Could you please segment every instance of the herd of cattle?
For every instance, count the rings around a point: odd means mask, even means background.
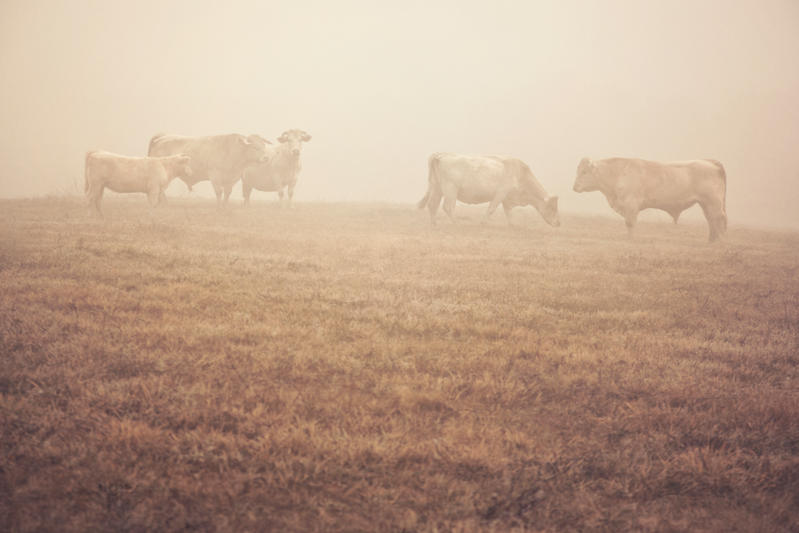
[[[104,188],[119,192],[144,192],[154,207],[163,200],[165,190],[173,178],[181,178],[191,190],[194,184],[207,179],[212,184],[219,206],[227,202],[234,184],[241,179],[245,206],[253,190],[277,192],[282,204],[286,193],[290,205],[300,168],[301,143],[311,141],[311,135],[299,129],[290,129],[280,135],[277,146],[259,135],[244,136],[237,134],[197,137],[173,135],[156,135],[150,141],[147,157],[129,157],[102,151],[87,152],[85,166],[85,191],[90,203],[99,212]],[[725,207],[726,175],[723,166],[716,160],[702,160],[662,163],[630,158],[616,158],[597,160],[585,158],[579,164],[573,188],[575,192],[601,191],[611,207],[624,218],[631,237],[639,211],[649,208],[660,209],[670,214],[676,223],[682,211],[699,203],[708,222],[711,242],[725,234],[727,223]],[[501,203],[508,218],[512,207],[532,205],[550,225],[559,226],[558,196],[549,196],[525,163],[518,158],[507,156],[477,156],[435,152],[428,158],[428,190],[417,205],[419,209],[427,207],[433,224],[442,199],[444,212],[452,219],[455,201],[472,204],[488,204],[487,219]]]

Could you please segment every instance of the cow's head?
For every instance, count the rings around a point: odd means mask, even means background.
[[[560,226],[560,222],[558,210],[558,196],[554,196],[546,200],[539,211],[546,222],[552,226],[556,227]]]
[[[284,132],[281,135],[277,140],[281,143],[285,145],[293,156],[299,157],[301,149],[301,143],[310,141],[312,136],[302,130],[296,129],[292,129]]]
[[[272,143],[259,135],[254,134],[248,136],[246,139],[242,137],[238,137],[238,142],[241,144],[244,151],[244,157],[247,161],[255,163],[263,163],[269,160],[269,153],[266,145]]]
[[[539,191],[525,187],[517,190],[519,195],[514,198],[515,205],[525,206],[527,205],[535,207],[546,222],[552,226],[556,227],[560,226],[560,222],[558,210],[558,197],[554,196],[550,197],[546,200],[542,200]]]
[[[185,154],[178,154],[172,158],[173,163],[172,170],[172,177],[188,178],[193,174],[193,170],[191,166],[191,158]]]
[[[597,190],[599,186],[596,175],[596,163],[589,158],[586,157],[581,160],[577,169],[577,175],[572,189],[576,192],[587,192]]]

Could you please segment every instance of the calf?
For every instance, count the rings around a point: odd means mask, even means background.
[[[147,194],[150,204],[154,206],[160,203],[166,188],[174,177],[191,177],[190,157],[182,154],[164,157],[130,157],[103,151],[93,151],[86,154],[85,163],[85,193],[91,205],[100,213],[100,203],[105,188],[122,193],[138,192]]]

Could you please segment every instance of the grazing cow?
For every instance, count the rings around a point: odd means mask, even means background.
[[[721,163],[714,160],[699,160],[663,163],[631,158],[615,158],[595,160],[584,158],[579,164],[573,190],[577,192],[599,191],[604,194],[610,206],[625,219],[630,239],[639,211],[649,208],[660,209],[670,214],[676,223],[682,211],[697,203],[701,206],[709,225],[709,241],[713,242],[725,233],[727,224],[725,205],[726,187],[726,173]]]
[[[267,145],[272,143],[257,135],[244,136],[239,134],[215,135],[214,136],[192,137],[173,135],[156,135],[150,140],[148,156],[164,156],[182,153],[190,156],[193,173],[191,177],[182,177],[189,189],[199,181],[210,180],[215,192],[218,207],[227,202],[233,186],[240,178],[247,167],[268,160]]]
[[[154,206],[160,202],[163,196],[163,192],[172,180],[177,177],[186,179],[192,175],[190,158],[184,154],[162,157],[129,157],[103,151],[87,152],[85,159],[85,193],[91,203],[100,214],[100,203],[105,188],[122,193],[137,192],[146,193],[150,202]]]
[[[291,205],[294,190],[301,167],[300,154],[303,142],[311,141],[311,135],[299,129],[292,129],[284,132],[278,139],[279,145],[269,148],[270,157],[268,161],[247,168],[242,179],[242,190],[244,198],[244,204],[248,205],[252,189],[268,192],[277,192],[282,205],[284,192],[287,188],[288,198],[288,204]]]
[[[429,173],[427,193],[416,205],[420,209],[427,207],[433,224],[435,224],[435,216],[442,198],[444,198],[443,210],[454,221],[452,213],[456,200],[471,204],[489,203],[485,221],[496,209],[501,202],[510,224],[510,212],[513,207],[531,205],[537,209],[545,221],[553,226],[560,226],[557,196],[549,196],[525,163],[517,158],[508,156],[477,156],[448,153],[433,153],[428,160]]]

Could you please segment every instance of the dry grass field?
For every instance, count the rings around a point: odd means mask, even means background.
[[[799,233],[754,230],[731,226],[726,242],[708,246],[705,224],[641,223],[632,243],[620,218],[563,216],[561,228],[548,227],[532,209],[516,209],[514,228],[498,212],[488,225],[478,223],[483,211],[457,207],[458,223],[430,227],[426,214],[409,206],[302,204],[288,211],[266,202],[217,212],[211,200],[175,200],[151,213],[142,196],[104,200],[105,220],[90,217],[82,200],[57,198],[0,203],[0,531],[589,531],[799,531]]]

